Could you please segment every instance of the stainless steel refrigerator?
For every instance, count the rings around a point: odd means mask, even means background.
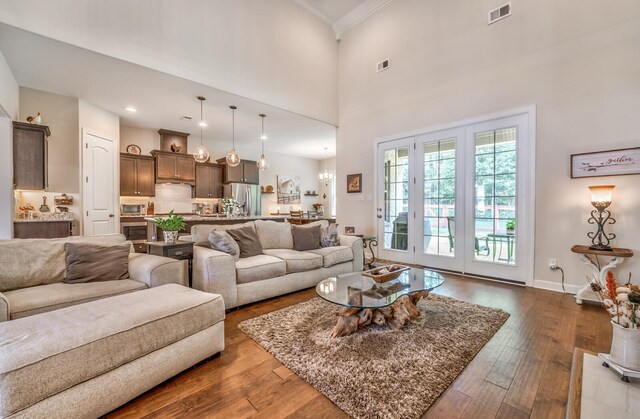
[[[238,203],[243,215],[254,216],[261,216],[261,193],[259,185],[236,183],[231,183],[224,186],[224,197],[230,197],[235,199]]]

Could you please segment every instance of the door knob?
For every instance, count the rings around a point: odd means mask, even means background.
[[[382,215],[377,215],[377,218],[381,219],[382,217]]]
[[[109,214],[109,217],[112,218],[114,217],[114,214]]]

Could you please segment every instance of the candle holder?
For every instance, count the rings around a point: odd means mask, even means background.
[[[589,186],[591,193],[591,203],[595,209],[591,211],[591,216],[588,220],[588,224],[594,224],[598,227],[595,232],[590,232],[586,235],[592,240],[592,244],[589,248],[593,250],[609,251],[613,250],[609,243],[617,236],[612,233],[606,233],[604,228],[606,224],[615,224],[616,220],[612,217],[610,212],[607,208],[612,204],[612,192],[616,185],[602,185],[600,186]]]

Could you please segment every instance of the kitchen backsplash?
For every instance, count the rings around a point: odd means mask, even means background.
[[[143,204],[147,205],[150,201],[154,203],[154,210],[155,214],[165,214],[172,210],[176,213],[193,213],[196,209],[196,204],[201,203],[205,203],[210,204],[220,200],[210,199],[196,199],[192,198],[192,189],[189,185],[179,184],[156,184],[156,196],[148,198],[140,197],[120,197],[120,204]]]

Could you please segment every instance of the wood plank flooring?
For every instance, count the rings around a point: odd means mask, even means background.
[[[609,351],[611,332],[607,316],[599,306],[591,304],[577,305],[573,296],[530,288],[521,287],[445,274],[446,282],[436,293],[479,304],[500,308],[510,313],[511,317],[424,416],[424,418],[565,418],[573,348],[577,346],[595,352]],[[315,297],[315,291],[311,289],[251,305],[229,312],[225,321],[226,349],[219,357],[186,371],[133,400],[107,416],[111,418],[168,417],[247,418],[342,418],[349,417],[320,393],[280,363],[237,328],[239,322]]]

